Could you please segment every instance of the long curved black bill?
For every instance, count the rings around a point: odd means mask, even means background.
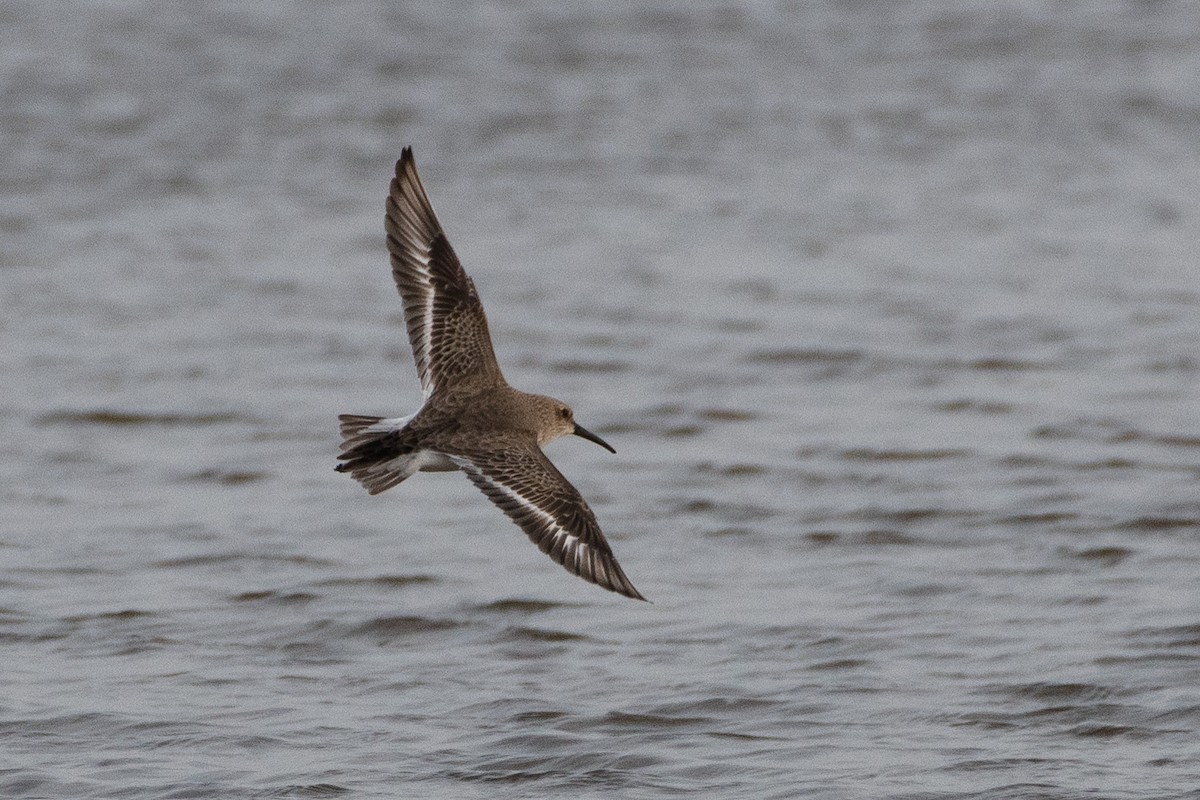
[[[616,453],[615,449],[600,437],[577,424],[576,424],[573,431],[574,435],[578,436],[598,444],[613,453]]]

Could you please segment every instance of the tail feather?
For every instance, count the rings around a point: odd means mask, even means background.
[[[383,417],[347,414],[339,415],[340,431],[343,437],[341,447],[342,453],[372,437],[370,433],[364,433],[366,429],[382,421]]]
[[[393,420],[372,416],[344,414],[339,416],[341,433],[343,438],[336,471],[347,472],[373,495],[380,493],[400,483],[413,473],[412,464],[413,443],[404,441],[403,427],[406,420]]]

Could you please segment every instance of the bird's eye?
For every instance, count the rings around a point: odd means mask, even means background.
[[[565,420],[570,419],[571,415],[571,411],[568,407],[564,407],[560,409],[560,416]]]

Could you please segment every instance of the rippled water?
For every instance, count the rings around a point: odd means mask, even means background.
[[[4,297],[0,554],[0,795],[13,798],[472,797],[1160,798],[1200,796],[1200,279],[1200,18],[1189,3],[878,3],[510,4],[17,2],[0,7],[0,291]],[[629,576],[655,604],[634,603],[576,580],[547,560],[459,475],[422,475],[374,499],[333,470],[337,412],[405,414],[421,403],[382,244],[382,203],[391,164],[409,142],[450,236],[484,296],[505,373],[516,386],[564,398],[619,454],[572,439],[549,452],[592,503]]]

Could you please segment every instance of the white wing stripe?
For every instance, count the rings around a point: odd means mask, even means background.
[[[570,569],[572,565],[568,562],[574,560],[574,573],[588,574],[588,570],[582,569],[585,564],[585,556],[592,548],[563,526],[550,514],[507,486],[495,480],[481,471],[473,462],[465,458],[450,456],[465,471],[486,483],[490,487],[542,520],[552,535],[552,541],[546,552],[552,554],[561,547],[565,550],[562,563]]]

